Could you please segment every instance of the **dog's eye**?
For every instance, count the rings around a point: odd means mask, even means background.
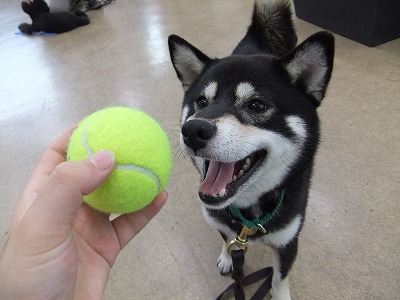
[[[197,102],[197,107],[201,109],[202,108],[203,108],[207,107],[209,103],[208,102],[204,96],[201,96],[197,99],[196,104]]]
[[[254,100],[250,101],[247,107],[254,112],[261,113],[266,111],[267,109],[267,105],[265,103],[258,99],[252,99]]]

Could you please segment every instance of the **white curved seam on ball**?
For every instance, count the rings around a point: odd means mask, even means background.
[[[118,169],[131,171],[135,171],[143,174],[148,176],[155,182],[157,186],[157,190],[161,189],[160,188],[160,182],[158,178],[151,170],[135,165],[127,165],[125,164],[121,165],[117,164],[116,167]]]
[[[159,178],[150,170],[142,167],[130,164],[117,164],[116,167],[118,169],[138,172],[148,176],[155,182],[157,186],[157,190],[159,191],[161,186]],[[82,142],[84,147],[86,151],[89,156],[93,155],[93,151],[92,151],[87,143],[86,135],[86,131],[89,124],[89,121],[88,124],[84,127],[82,135]]]
[[[86,140],[86,131],[89,124],[89,119],[88,122],[84,128],[83,130],[82,137],[82,142],[87,154],[90,156],[94,154],[93,153],[89,147]]]

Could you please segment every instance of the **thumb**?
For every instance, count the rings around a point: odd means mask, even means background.
[[[115,163],[115,158],[113,152],[106,150],[101,150],[85,160],[73,162],[64,162],[58,165],[50,175],[46,184],[39,194],[24,218],[27,224],[35,224],[40,227],[44,228],[48,235],[52,229],[57,230],[56,234],[60,234],[60,230],[68,231],[75,216],[83,200],[83,195],[89,194],[98,188],[108,177],[112,173]]]

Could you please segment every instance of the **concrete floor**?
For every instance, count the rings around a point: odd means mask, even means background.
[[[104,299],[213,299],[231,282],[231,278],[220,276],[215,265],[220,251],[220,236],[203,221],[197,193],[198,176],[189,159],[180,156],[178,139],[181,100],[183,93],[170,62],[166,43],[169,33],[179,34],[212,56],[226,56],[245,33],[253,5],[249,0],[228,1],[218,0],[197,1],[193,0],[162,1],[158,0],[120,0],[97,11],[88,12],[92,23],[71,32],[51,37],[30,37],[15,35],[19,23],[28,21],[17,0],[1,0],[0,21],[0,179],[0,247],[4,245],[8,226],[15,203],[44,149],[57,134],[95,110],[112,105],[127,105],[144,110],[160,121],[168,133],[173,146],[175,164],[169,186],[169,202],[155,219],[121,254],[112,271]],[[372,49],[337,35],[335,67],[328,93],[319,110],[322,122],[322,142],[317,159],[305,227],[301,235],[299,255],[291,276],[292,299],[400,299],[400,203],[399,199],[400,169],[400,39]],[[269,263],[269,252],[258,246],[249,248],[245,270],[248,274]],[[296,20],[300,41],[321,28]]]

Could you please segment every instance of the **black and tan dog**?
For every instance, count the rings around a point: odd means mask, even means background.
[[[289,0],[256,0],[251,23],[246,34],[230,56],[220,59],[211,58],[178,36],[172,35],[169,39],[171,60],[185,92],[181,120],[181,147],[184,153],[191,157],[201,176],[199,195],[203,205],[203,213],[208,222],[218,230],[227,243],[237,236],[244,225],[259,229],[255,235],[249,237],[250,241],[258,241],[269,245],[273,251],[272,263],[274,270],[271,292],[273,299],[290,299],[288,275],[297,255],[298,237],[304,221],[313,163],[319,140],[319,123],[317,109],[324,97],[333,67],[334,41],[332,34],[325,32],[316,33],[296,47],[297,39],[292,20],[292,12]],[[217,263],[221,273],[231,272],[232,262],[225,242]]]
[[[80,26],[88,25],[90,21],[88,17],[85,13],[78,11],[74,13],[68,12],[61,12],[51,13],[49,8],[47,4],[44,0],[34,0],[30,2],[25,2],[25,1],[21,3],[22,10],[30,16],[32,20],[32,24],[24,23],[20,24],[18,27],[20,31],[26,34],[31,34],[34,32],[38,32],[42,31],[48,33],[61,33],[65,32],[70,31]]]

